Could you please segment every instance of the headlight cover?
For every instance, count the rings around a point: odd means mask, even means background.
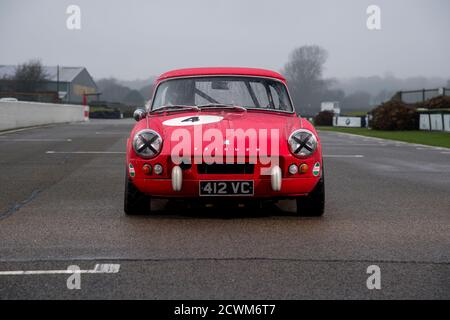
[[[290,136],[288,140],[289,148],[294,155],[298,157],[307,157],[313,154],[317,148],[317,139],[314,134],[310,131],[305,129],[300,129],[293,132]]]
[[[159,154],[162,148],[163,141],[160,135],[156,131],[149,129],[145,129],[140,131],[134,136],[133,141],[133,146],[134,150],[140,157],[148,159],[153,158]]]

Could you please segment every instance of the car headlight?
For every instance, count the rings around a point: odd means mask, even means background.
[[[288,140],[289,147],[291,152],[296,156],[301,157],[305,157],[309,156],[314,153],[317,148],[317,139],[314,134],[310,131],[305,129],[300,129],[293,132],[290,136]]]
[[[158,155],[161,150],[163,141],[161,137],[157,132],[150,129],[145,129],[140,131],[134,136],[133,141],[133,146],[134,150],[140,157],[148,159],[153,158]]]

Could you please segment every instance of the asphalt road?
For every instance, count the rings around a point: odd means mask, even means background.
[[[327,132],[320,133],[324,147],[326,175],[326,212],[323,218],[298,218],[294,212],[294,203],[287,201],[258,212],[211,208],[196,210],[181,206],[173,206],[163,201],[154,202],[153,215],[142,217],[126,217],[122,210],[123,204],[125,141],[133,122],[126,120],[97,120],[89,123],[53,126],[0,135],[0,299],[32,298],[47,299],[113,298],[188,299],[297,299],[301,298],[388,299],[395,298],[450,299],[450,150],[441,149]],[[117,273],[81,273],[81,289],[68,290],[67,281],[71,274],[58,273],[75,264],[83,270],[92,270],[96,264],[121,264]],[[375,264],[381,269],[381,290],[369,290],[366,285],[367,267]],[[32,274],[7,273],[30,270]]]

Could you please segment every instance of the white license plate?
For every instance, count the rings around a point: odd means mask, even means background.
[[[200,196],[252,196],[254,193],[254,181],[200,181],[199,188],[199,192]]]

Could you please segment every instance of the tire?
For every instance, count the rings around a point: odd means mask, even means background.
[[[126,172],[125,179],[124,205],[124,210],[125,214],[130,215],[144,215],[150,213],[151,197],[146,195],[138,190],[129,178],[128,172]]]
[[[298,197],[296,200],[297,204],[297,214],[301,216],[310,217],[319,217],[324,214],[325,202],[325,188],[324,175],[322,170],[322,176],[313,191],[306,196],[302,197]]]

